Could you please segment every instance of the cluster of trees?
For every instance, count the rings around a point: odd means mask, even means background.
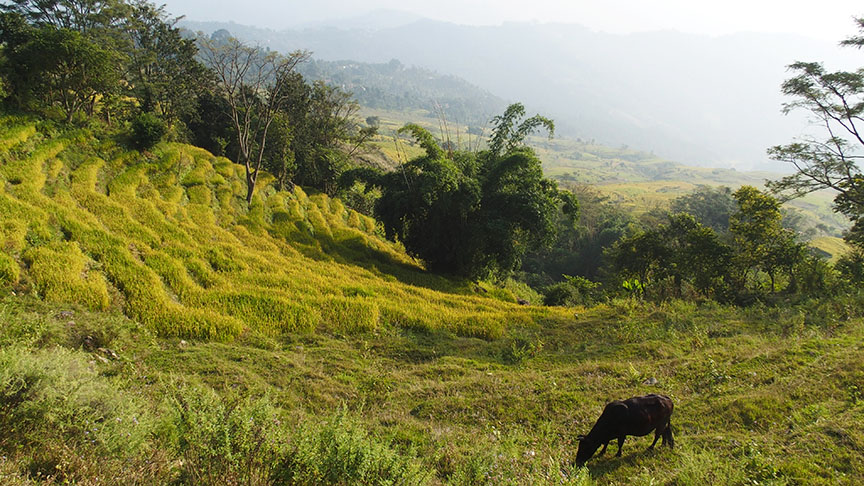
[[[728,201],[707,212],[701,202],[726,191],[706,191],[675,201],[682,212],[668,214],[667,221],[650,229],[636,232],[620,239],[607,252],[609,271],[617,281],[630,283],[629,288],[661,298],[674,297],[695,293],[723,300],[739,300],[744,297],[776,292],[780,279],[788,290],[794,289],[798,271],[818,257],[811,256],[794,231],[783,228],[779,200],[750,186],[743,186],[729,196]],[[730,201],[735,209],[727,213]]]
[[[163,9],[142,1],[126,2],[118,0],[15,0],[2,6],[0,17],[0,42],[2,46],[2,71],[5,95],[8,102],[21,109],[37,110],[58,109],[68,123],[80,114],[104,116],[107,121],[129,109],[133,98],[142,112],[154,112],[167,119],[176,119],[193,111],[197,93],[205,89],[211,77],[207,69],[196,60],[197,49],[193,40],[183,38],[175,25],[176,19],[169,18]]]
[[[6,104],[17,110],[36,112],[71,123],[101,120],[110,125],[131,127],[131,146],[146,150],[166,134],[229,157],[245,166],[249,202],[261,169],[272,171],[281,185],[288,186],[295,182],[333,192],[340,172],[348,166],[352,151],[374,133],[374,128],[362,126],[355,118],[358,106],[349,93],[321,82],[308,83],[296,68],[309,59],[309,52],[297,51],[284,55],[244,45],[224,31],[196,38],[176,27],[178,19],[170,17],[163,9],[143,0],[12,0],[0,6],[0,92]]]
[[[576,201],[569,192],[559,191],[555,183],[543,177],[541,163],[531,148],[524,145],[525,138],[537,128],[544,127],[551,133],[554,129],[553,121],[538,115],[526,119],[522,104],[513,104],[500,116],[493,118],[494,127],[488,149],[477,152],[445,150],[426,129],[414,124],[405,125],[400,131],[410,133],[426,153],[402,165],[395,171],[384,174],[368,168],[346,172],[341,179],[342,186],[349,187],[361,180],[369,189],[376,188],[382,192],[374,207],[375,214],[382,223],[388,237],[399,239],[410,253],[424,260],[430,269],[451,274],[476,278],[508,276],[520,266],[523,255],[530,249],[550,244],[555,238],[558,218],[575,219],[578,209]]]
[[[656,300],[672,298],[705,298],[731,303],[745,304],[783,296],[820,296],[856,288],[864,274],[860,248],[854,248],[831,267],[820,251],[808,246],[802,234],[786,223],[779,198],[750,186],[744,186],[735,191],[725,187],[715,188],[704,186],[687,195],[674,199],[667,211],[653,211],[638,218],[625,213],[589,188],[582,187],[576,193],[580,210],[580,219],[575,226],[563,229],[561,236],[550,248],[535,250],[526,256],[521,275],[528,283],[544,292],[547,304],[572,305],[596,302],[610,296],[625,294]]]

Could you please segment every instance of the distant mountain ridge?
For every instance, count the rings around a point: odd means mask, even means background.
[[[307,47],[321,60],[349,59],[360,62],[380,63],[395,59],[405,63],[459,76],[503,99],[524,101],[531,111],[541,112],[555,119],[562,134],[595,139],[608,145],[626,144],[689,164],[775,170],[786,167],[768,162],[764,149],[801,134],[806,124],[802,115],[782,116],[780,85],[787,76],[786,66],[797,60],[826,60],[829,67],[853,67],[858,51],[842,51],[833,44],[790,34],[739,34],[717,37],[671,32],[655,32],[624,35],[599,33],[577,25],[508,23],[498,26],[468,26],[423,19],[410,24],[373,30],[326,28],[278,31],[229,24],[185,22],[187,28],[209,32],[224,27],[240,38],[282,51]]]
[[[331,61],[313,60],[301,66],[300,71],[307,79],[322,80],[351,92],[360,104],[369,108],[402,111],[424,110],[432,114],[441,113],[448,121],[484,127],[491,117],[503,111],[506,106],[505,101],[457,76],[440,74],[431,70],[406,66],[394,59],[386,63],[365,63],[353,61]]]

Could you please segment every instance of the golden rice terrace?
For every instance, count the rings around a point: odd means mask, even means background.
[[[379,236],[375,221],[322,194],[307,196],[299,187],[292,192],[276,191],[267,175],[260,178],[253,203],[247,208],[242,167],[198,148],[181,144],[161,144],[151,153],[128,152],[86,130],[48,136],[31,121],[12,117],[1,120],[0,154],[0,284],[34,289],[45,301],[80,305],[95,311],[115,307],[164,336],[230,340],[248,329],[274,334],[328,330],[336,333],[375,329],[384,324],[416,329],[445,329],[460,335],[493,338],[501,336],[508,323],[536,321],[560,311],[529,309],[474,293],[469,286],[428,274],[399,247]]]

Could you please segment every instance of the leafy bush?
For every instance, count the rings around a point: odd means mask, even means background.
[[[400,455],[387,444],[368,436],[364,428],[341,412],[323,424],[304,427],[296,438],[289,445],[277,467],[273,478],[277,484],[308,485],[343,485],[362,484],[372,486],[425,484],[429,475],[415,460]]]
[[[154,146],[166,135],[168,128],[165,122],[155,115],[148,112],[144,112],[135,117],[132,122],[132,127],[131,142],[133,147],[141,151],[150,149]]]
[[[591,305],[599,302],[602,298],[602,292],[600,288],[600,284],[589,280],[579,276],[565,276],[565,281],[547,287],[544,293],[544,304],[554,306],[566,306]]]
[[[860,249],[855,249],[841,257],[835,264],[835,268],[839,273],[842,279],[850,284],[854,285],[861,284],[864,280],[864,250]]]
[[[282,429],[274,408],[265,400],[237,400],[233,402],[221,399],[211,388],[183,387],[171,399],[174,416],[173,422],[177,451],[182,457],[181,476],[184,483],[207,485],[239,484],[256,485],[270,484],[269,479],[272,469],[276,463],[281,440],[279,435]]]

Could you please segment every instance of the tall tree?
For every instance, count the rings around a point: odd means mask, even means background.
[[[290,76],[299,63],[306,61],[311,55],[306,51],[296,51],[284,56],[276,52],[264,52],[260,48],[246,45],[232,37],[221,43],[212,39],[200,38],[199,43],[204,61],[215,71],[218,81],[218,90],[228,103],[230,118],[235,131],[238,148],[238,162],[243,164],[246,172],[247,194],[247,203],[251,203],[255,187],[264,158],[268,133],[276,114],[288,101],[287,87],[290,81]]]
[[[783,228],[779,200],[751,186],[742,186],[733,195],[738,204],[738,209],[730,218],[730,231],[733,235],[737,248],[736,259],[744,281],[756,279],[760,270],[764,272],[770,277],[770,289],[773,293],[776,289],[776,278],[779,273],[784,272],[790,275],[795,264],[805,253],[805,246],[797,242],[795,232]]]
[[[376,204],[375,212],[384,225],[387,235],[401,240],[409,252],[421,258],[433,270],[473,277],[503,276],[518,268],[527,249],[549,243],[555,236],[558,210],[564,210],[574,219],[577,211],[577,202],[569,193],[559,192],[555,184],[543,177],[540,161],[530,148],[506,143],[512,139],[509,135],[498,136],[507,151],[498,153],[490,151],[475,153],[445,151],[428,131],[417,125],[408,124],[400,132],[411,134],[426,153],[404,164],[396,171],[377,176],[366,170],[349,173],[381,188],[382,195]],[[342,179],[346,186],[353,184],[353,177]]]
[[[174,120],[190,113],[195,109],[197,96],[213,83],[213,73],[197,60],[198,49],[193,39],[183,38],[176,24],[181,18],[170,18],[162,6],[158,7],[144,0],[136,0],[130,6],[131,11],[124,26],[130,49],[128,79],[143,111],[159,113],[165,119]]]
[[[828,71],[818,62],[796,62],[789,67],[796,75],[783,83],[782,92],[796,99],[784,106],[784,111],[789,112],[796,109],[803,109],[810,112],[825,132],[824,138],[805,138],[787,145],[771,147],[768,152],[773,159],[790,163],[797,169],[794,174],[768,184],[771,189],[787,197],[796,197],[822,189],[831,189],[837,193],[834,202],[834,210],[845,215],[854,223],[847,235],[847,241],[864,248],[864,176],[857,164],[864,156],[864,67],[854,71]],[[864,35],[847,38],[841,45],[864,48]],[[859,18],[856,22],[862,34],[864,34],[864,18]]]

